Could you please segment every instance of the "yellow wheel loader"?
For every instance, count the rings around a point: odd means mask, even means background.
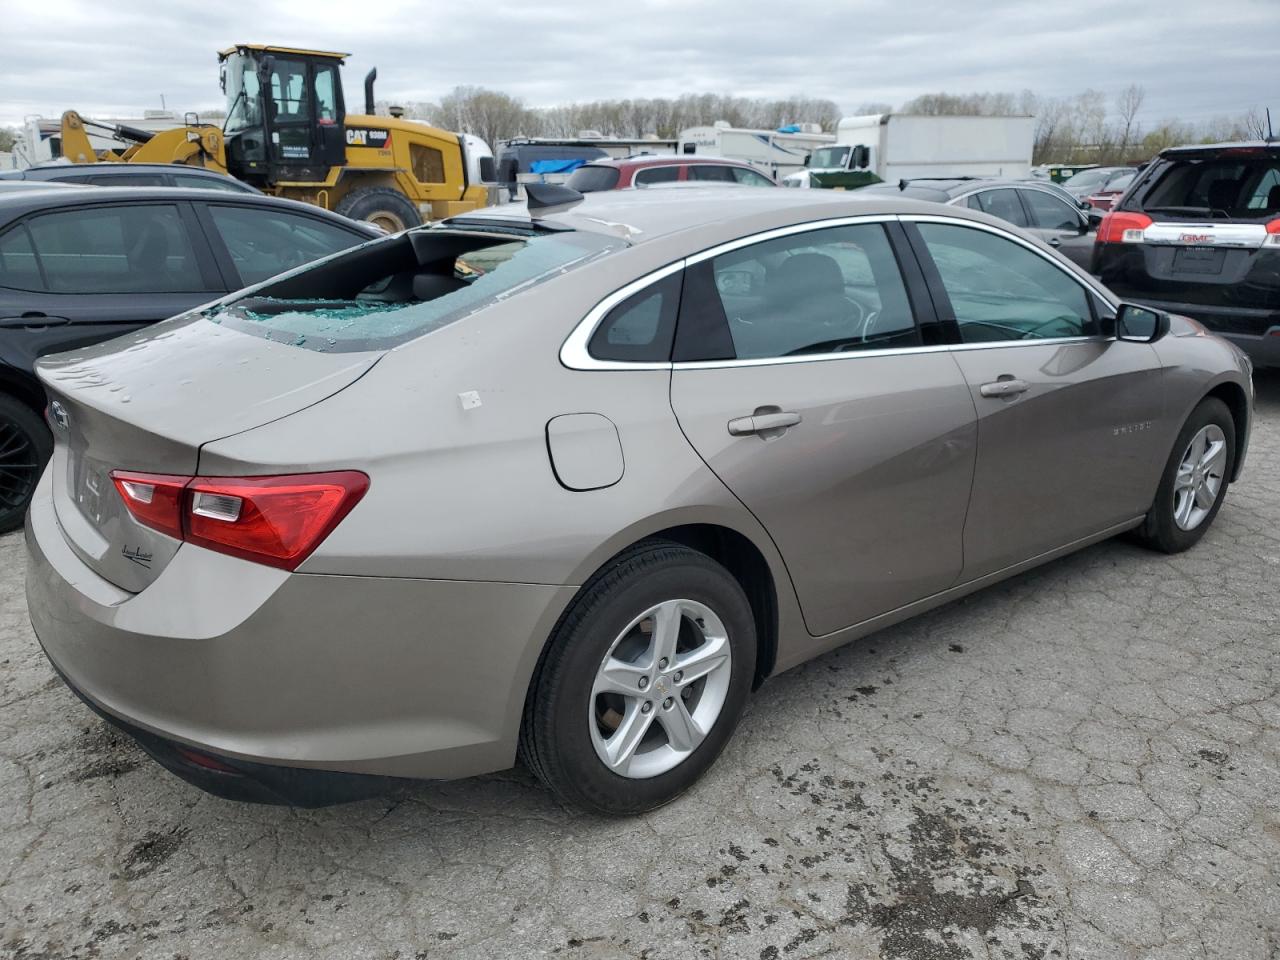
[[[495,181],[492,152],[482,140],[395,116],[375,116],[373,92],[376,68],[365,79],[365,113],[347,114],[339,68],[349,54],[271,46],[241,44],[219,53],[222,85],[228,104],[224,127],[195,122],[156,133],[83,119],[72,110],[62,116],[62,152],[72,162],[116,161],[188,164],[224,172],[272,194],[309,202],[353,218],[373,222],[392,232],[421,223],[473,210],[488,203],[488,183]],[[133,145],[122,151],[95,151],[85,128],[97,128]]]

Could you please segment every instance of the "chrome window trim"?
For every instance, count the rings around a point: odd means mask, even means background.
[[[719,244],[651,271],[606,296],[591,309],[563,342],[559,355],[560,363],[569,369],[588,371],[621,370],[686,370],[817,362],[951,351],[1110,341],[1115,338],[1100,336],[1080,336],[987,342],[928,345],[779,357],[702,361],[662,362],[640,362],[596,359],[588,353],[588,344],[600,322],[619,303],[650,285],[688,267],[728,252],[781,237],[834,227],[867,223],[906,222],[931,222],[979,229],[1014,241],[1042,258],[1094,293],[1110,306],[1117,307],[1119,302],[1102,286],[1083,279],[1070,268],[1029,241],[998,227],[965,218],[925,214],[870,214],[813,221],[774,228]]]
[[[791,235],[836,227],[869,223],[895,222],[900,217],[895,214],[869,214],[865,215],[832,218],[775,228],[723,243],[687,257],[685,261],[687,267],[721,255],[748,246]]]
[[[559,357],[562,365],[575,370],[670,370],[671,362],[645,362],[596,359],[587,351],[590,340],[602,320],[614,307],[631,296],[685,268],[686,260],[681,259],[650,272],[608,295],[593,307],[574,329],[562,345]]]

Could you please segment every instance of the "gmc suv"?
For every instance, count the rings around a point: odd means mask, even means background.
[[[1280,141],[1174,147],[1161,152],[1140,174],[1098,228],[1091,269],[1118,296],[1191,317],[1240,346],[1258,366],[1280,366]]]

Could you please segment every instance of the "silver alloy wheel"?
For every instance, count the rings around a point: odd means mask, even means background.
[[[1225,477],[1227,448],[1225,434],[1217,424],[1208,424],[1198,431],[1191,439],[1179,463],[1173,484],[1174,520],[1178,527],[1187,531],[1197,528],[1206,518],[1216,502]]]
[[[724,705],[730,685],[732,662],[729,637],[721,619],[707,605],[684,598],[661,602],[640,614],[617,636],[600,664],[591,692],[588,719],[592,742],[598,756],[609,770],[626,778],[645,779],[668,772],[689,757],[712,729]]]

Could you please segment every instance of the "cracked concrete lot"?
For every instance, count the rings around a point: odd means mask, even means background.
[[[240,805],[205,796],[170,776],[88,711],[56,679],[32,636],[25,609],[20,535],[0,542],[0,955],[9,958],[661,958],[1073,958],[1278,960],[1280,945],[1280,375],[1259,376],[1258,415],[1247,471],[1201,545],[1185,555],[1164,558],[1121,541],[1105,543],[819,659],[769,682],[752,701],[738,735],[706,779],[679,801],[646,817],[612,822],[565,813],[521,770],[465,782],[422,785],[385,798],[314,812]]]

